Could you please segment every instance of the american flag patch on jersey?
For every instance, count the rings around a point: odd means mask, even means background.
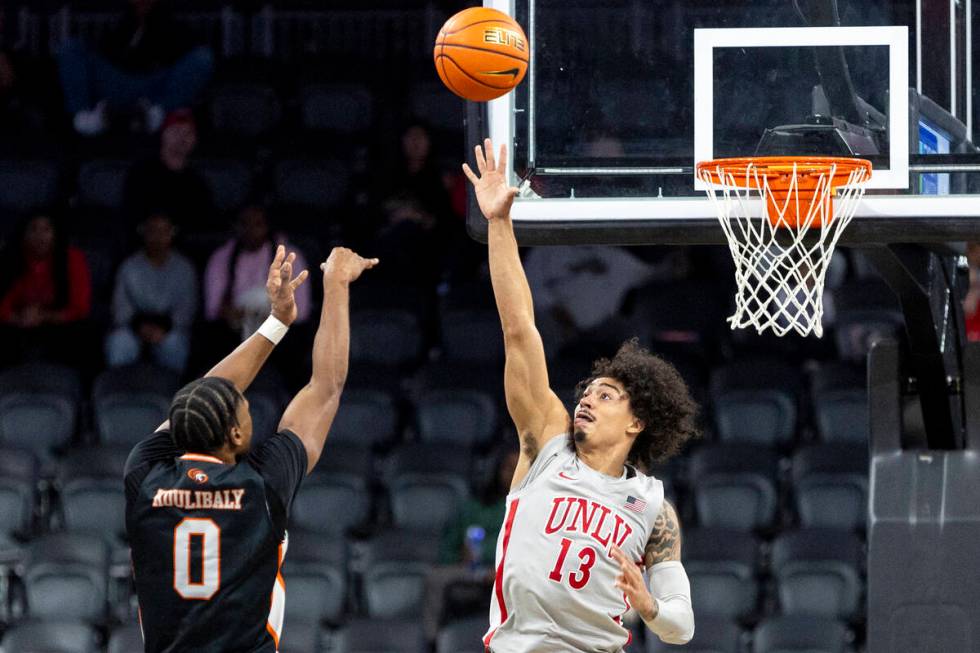
[[[628,494],[625,504],[626,509],[642,514],[645,510],[647,502]]]

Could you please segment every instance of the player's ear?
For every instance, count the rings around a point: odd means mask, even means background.
[[[644,421],[634,416],[631,422],[626,431],[629,436],[634,437],[638,436],[645,428],[645,424]]]
[[[229,433],[228,439],[230,444],[234,447],[239,447],[243,444],[244,438],[244,434],[241,428],[237,425],[232,427]]]

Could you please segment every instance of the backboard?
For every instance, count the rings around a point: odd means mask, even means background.
[[[725,156],[788,155],[853,156],[872,160],[875,171],[867,194],[842,242],[929,242],[980,239],[980,155],[973,130],[980,131],[979,48],[973,46],[973,29],[980,26],[980,0],[912,0],[660,0],[484,0],[486,4],[517,17],[531,40],[531,68],[519,90],[485,105],[470,105],[468,140],[475,143],[485,134],[511,147],[512,182],[522,189],[512,212],[523,242],[722,243],[716,217],[693,173],[696,162]],[[477,211],[471,210],[470,227],[478,236],[483,225]]]

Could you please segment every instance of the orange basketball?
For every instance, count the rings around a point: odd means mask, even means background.
[[[530,53],[528,40],[520,25],[511,17],[497,10],[483,7],[473,7],[461,11],[448,20],[441,29],[435,43],[434,60],[439,77],[452,92],[463,98],[474,101],[486,101],[502,96],[518,85],[526,74]]]

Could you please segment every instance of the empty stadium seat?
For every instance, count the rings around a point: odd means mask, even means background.
[[[705,615],[733,619],[748,619],[756,612],[760,594],[758,579],[758,544],[751,534],[725,529],[694,529],[685,529],[682,552],[685,568],[691,581],[692,602],[696,607],[698,616]]]
[[[847,530],[864,530],[867,518],[868,473],[869,465],[867,444],[836,443],[803,448],[794,454],[792,471],[795,502],[801,525],[805,527],[832,528]]]
[[[0,159],[0,210],[21,214],[40,208],[55,205],[57,200],[60,174],[57,162],[33,159],[34,160]]]
[[[144,646],[142,635],[139,624],[133,623],[119,627],[113,630],[109,638],[108,647],[108,653],[133,653],[142,650]]]
[[[318,622],[307,622],[286,616],[278,648],[278,653],[319,653],[322,649],[322,629]],[[290,601],[287,598],[287,609]]]
[[[30,451],[8,448],[0,448],[0,535],[5,537],[14,534],[29,534],[33,527],[33,518],[38,478],[38,467],[36,457]]]
[[[33,621],[16,624],[5,632],[1,643],[4,653],[96,653],[100,651],[96,632],[87,624],[74,621]]]
[[[771,567],[777,583],[780,606],[784,614],[802,614],[849,620],[861,613],[862,584],[860,570],[864,554],[860,541],[852,533],[832,530],[808,529],[781,534],[772,544]]]
[[[73,368],[58,364],[41,361],[32,361],[0,370],[0,395],[11,393],[32,393],[53,394],[62,396],[74,403],[79,401],[82,397],[82,385],[78,371]]]
[[[779,460],[771,450],[747,445],[715,445],[701,447],[691,456],[689,471],[699,523],[703,526],[728,528],[745,531],[770,527],[776,518],[777,499],[776,480]]]
[[[125,534],[125,493],[121,481],[128,451],[123,447],[91,447],[70,450],[58,465],[56,484],[64,526],[67,530],[91,533],[107,539],[113,545]]]
[[[384,619],[413,616],[420,616],[425,598],[425,583],[429,568],[426,563],[405,561],[386,561],[374,560],[364,573],[363,578],[364,601],[368,615],[375,618]]]
[[[390,441],[395,436],[398,423],[398,412],[393,399],[389,394],[378,390],[353,389],[344,391],[344,396],[330,430],[329,441],[331,447],[337,444],[356,444],[369,447],[378,443]]]
[[[109,551],[106,544],[96,536],[72,533],[57,533],[43,536],[31,542],[28,548],[21,576],[24,580],[29,616],[38,619],[74,619],[100,623],[105,619],[106,609]]]
[[[169,401],[180,387],[180,379],[176,373],[156,365],[145,363],[134,364],[108,368],[100,374],[94,381],[92,394],[95,399],[108,395],[123,393],[147,393],[156,394],[165,398]]]
[[[124,201],[124,191],[127,174],[132,166],[132,161],[124,159],[97,159],[83,163],[79,170],[77,183],[79,201],[82,206],[91,208],[117,211],[121,209]]]
[[[170,400],[154,393],[111,393],[94,400],[94,409],[97,429],[101,443],[109,444],[133,445],[147,437],[168,418]]]
[[[425,116],[429,123],[437,130],[457,132],[462,128],[465,111],[465,102],[449,92],[439,83],[422,83],[412,89],[409,101],[412,115]]]
[[[795,436],[800,388],[802,384],[799,371],[792,366],[778,361],[763,359],[745,359],[715,370],[710,380],[710,390],[719,440],[726,442],[743,442],[768,446],[785,445],[791,442]]]
[[[367,478],[371,476],[373,469],[373,457],[369,446],[342,442],[333,442],[331,434],[314,470],[314,474],[321,474],[328,475],[336,473]]]
[[[435,564],[439,559],[442,534],[437,532],[421,532],[389,527],[374,535],[367,544],[364,554],[365,565],[370,566],[376,561],[392,562],[396,561],[417,562],[429,564]]]
[[[358,84],[331,84],[313,83],[300,88],[299,96],[302,127],[307,130],[321,132],[335,132],[345,134],[364,132],[373,124],[373,95],[365,86]]]
[[[352,361],[363,361],[395,366],[411,363],[418,359],[421,352],[422,338],[418,319],[413,314],[406,311],[380,310],[361,310],[351,315],[351,334],[350,353]]]
[[[473,469],[472,452],[469,447],[447,442],[438,443],[420,442],[411,442],[395,447],[383,464],[385,478],[390,478],[399,473],[435,474],[449,474],[461,479],[469,478]]]
[[[496,431],[497,414],[496,403],[492,397],[481,392],[470,390],[433,390],[427,392],[419,399],[416,409],[417,422],[420,439],[424,442],[451,442],[467,447],[488,443]]]
[[[849,653],[851,649],[849,643],[849,633],[842,623],[829,619],[806,615],[793,615],[769,618],[755,628],[753,638],[752,653]]]
[[[213,89],[209,103],[211,122],[216,132],[231,137],[242,137],[255,138],[265,135],[277,126],[281,117],[281,106],[274,89],[266,85],[255,83],[230,83]]]
[[[822,365],[812,376],[812,399],[817,430],[821,440],[825,442],[851,442],[864,445],[868,442],[869,422],[866,373],[862,367],[843,363],[830,363]]]
[[[252,182],[252,172],[248,165],[242,160],[222,158],[205,158],[192,161],[192,167],[198,174],[202,176],[210,191],[212,205],[218,210],[225,213],[237,211],[246,203]]]
[[[72,401],[60,395],[43,393],[22,393],[18,392],[0,395],[0,442],[7,446],[26,448],[45,459],[51,456],[53,448],[67,445],[75,431],[76,415],[76,406]]]
[[[274,188],[277,201],[282,205],[322,210],[334,208],[342,203],[346,197],[349,181],[349,173],[347,167],[342,161],[331,159],[283,159],[276,164],[273,172]]]
[[[741,641],[742,637],[741,631],[737,624],[725,618],[698,615],[696,619],[695,633],[691,642],[682,648],[664,643],[652,632],[646,631],[646,653],[668,653],[672,651],[682,650],[691,653],[741,653],[742,649]]]
[[[437,636],[436,653],[485,653],[485,648],[482,639],[488,629],[487,619],[483,617],[475,617],[450,623],[441,628]]]
[[[427,650],[425,638],[422,626],[417,619],[381,619],[368,617],[352,619],[344,629],[337,634],[335,643],[331,650],[337,653],[423,653]]]
[[[339,621],[345,609],[347,593],[347,574],[345,549],[343,540],[338,538],[316,541],[325,538],[322,534],[299,534],[292,532],[282,572],[286,587],[285,624],[293,622],[318,623],[325,621],[335,623]]]
[[[477,362],[489,364],[500,364],[504,359],[503,337],[499,317],[494,309],[484,309],[469,308],[445,310],[441,313],[440,326],[442,343],[445,357],[452,360]]]
[[[302,485],[293,502],[291,513],[291,522],[300,528],[323,533],[344,533],[351,528],[365,522],[370,515],[371,497],[366,479],[352,474],[328,473],[319,472],[308,477]]]
[[[467,485],[459,476],[447,474],[435,474],[401,473],[394,476],[388,484],[393,522],[398,527],[413,530],[440,531],[458,512],[468,493]]]

